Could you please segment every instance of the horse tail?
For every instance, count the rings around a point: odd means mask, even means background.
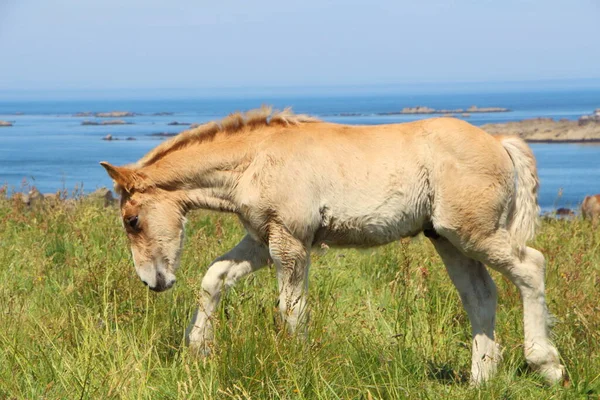
[[[511,209],[509,213],[508,228],[514,246],[519,253],[525,249],[527,241],[533,239],[539,220],[538,190],[539,184],[535,157],[531,149],[525,141],[515,136],[507,136],[498,138],[512,160],[516,176],[516,192],[511,205]]]

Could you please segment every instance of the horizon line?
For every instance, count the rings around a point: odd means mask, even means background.
[[[350,89],[389,88],[416,87],[421,86],[428,87],[440,85],[447,87],[463,85],[474,86],[484,85],[527,84],[541,85],[545,84],[592,83],[600,84],[600,77],[587,77],[583,78],[568,78],[501,80],[477,81],[441,81],[395,82],[383,83],[379,82],[343,83],[324,84],[320,83],[308,84],[251,84],[209,85],[171,86],[107,87],[109,88],[78,86],[80,87],[54,88],[0,88],[0,95],[4,92],[24,93],[31,92],[65,92],[84,91],[105,92],[130,90],[139,91],[178,91],[201,90],[221,90],[234,91],[239,90],[248,91],[252,90],[299,89],[304,91],[308,89]]]

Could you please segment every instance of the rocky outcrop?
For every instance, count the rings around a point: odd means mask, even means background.
[[[581,127],[582,126],[593,123],[600,123],[600,108],[597,108],[591,115],[586,115],[582,116],[578,119],[578,123]]]
[[[28,193],[15,193],[14,198],[19,201],[24,205],[28,207],[36,207],[48,204],[52,205],[61,199],[61,196],[59,192],[53,193],[48,193],[42,194],[36,187],[32,187]]]
[[[407,107],[403,108],[399,113],[398,111],[397,114],[431,114],[436,113],[436,110],[432,108],[424,106],[417,106],[415,107]],[[393,114],[396,113],[396,112],[392,112],[389,114]]]
[[[466,109],[467,114],[468,113],[492,113],[503,112],[507,112],[511,111],[511,110],[507,108],[497,107],[478,107],[474,105]]]
[[[95,116],[99,118],[116,118],[133,117],[136,115],[135,113],[126,111],[113,111],[109,112],[103,112],[95,113]]]
[[[108,125],[123,125],[132,124],[134,123],[122,120],[111,120],[103,121],[97,122],[99,121],[83,120],[81,124],[85,126],[96,126],[103,125],[101,126]]]
[[[34,206],[38,205],[45,200],[45,198],[43,194],[41,194],[37,188],[33,187],[29,192],[27,196],[27,204],[30,206]]]
[[[484,107],[472,106],[465,109],[461,108],[453,109],[437,109],[425,106],[418,106],[414,107],[406,107],[399,111],[369,113],[357,112],[344,112],[326,115],[326,116],[347,117],[374,116],[373,115],[381,116],[402,115],[433,115],[462,117],[467,118],[471,116],[471,113],[491,113],[510,112],[511,110],[507,108],[497,107]],[[192,123],[192,127],[196,126]]]
[[[563,207],[556,209],[555,213],[557,216],[568,217],[572,217],[576,215],[576,213],[572,210],[568,208],[561,208]]]
[[[408,107],[404,108],[400,111],[396,112],[390,112],[378,113],[375,115],[401,115],[424,114],[453,114],[476,113],[487,113],[508,112],[512,110],[500,107],[479,107],[474,105],[466,109],[436,109],[424,106]]]
[[[600,120],[591,119],[584,122],[562,119],[557,121],[550,118],[535,118],[520,121],[495,124],[487,124],[480,127],[491,134],[506,135],[516,135],[530,142],[600,142]]]
[[[120,140],[119,138],[115,137],[111,134],[108,134],[102,138],[102,140],[109,141],[115,141]],[[134,137],[128,137],[124,140],[129,141],[134,141],[137,139]]]
[[[80,112],[73,114],[73,117],[86,117],[109,118],[120,118],[133,117],[137,115],[136,113],[125,111],[98,112],[95,113],[88,111],[84,112]]]
[[[95,202],[106,207],[115,204],[117,201],[113,195],[112,191],[104,187],[102,187],[91,193],[87,197],[90,201]]]
[[[178,133],[166,132],[155,132],[157,133],[153,133],[149,134],[149,136],[158,137],[170,137],[178,135]]]
[[[173,126],[187,126],[191,125],[190,123],[180,122],[174,121],[169,123],[166,125]]]
[[[52,207],[62,203],[66,204],[71,203],[77,200],[71,199],[66,199],[65,194],[60,192],[52,193],[46,193],[42,194],[37,188],[33,187],[27,193],[16,193],[13,195],[13,199],[27,207],[44,207],[48,206]],[[112,191],[106,188],[102,187],[82,198],[106,207],[117,203],[117,199],[113,195]]]
[[[12,122],[0,120],[0,127],[9,127],[13,126],[13,123]]]

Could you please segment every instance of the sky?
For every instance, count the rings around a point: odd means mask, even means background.
[[[82,90],[171,88],[308,87],[441,83],[600,79],[600,2],[596,0],[504,0],[334,1],[326,0],[278,1],[128,0],[0,0],[0,91],[39,90]]]

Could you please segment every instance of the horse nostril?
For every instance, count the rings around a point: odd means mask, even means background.
[[[146,286],[148,286],[148,283],[146,281],[142,280],[143,284]]]

